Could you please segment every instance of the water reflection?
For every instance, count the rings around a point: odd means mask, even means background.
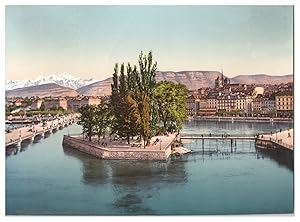
[[[160,188],[167,186],[174,186],[186,183],[188,182],[188,176],[186,172],[185,165],[187,161],[178,159],[170,161],[139,161],[117,160],[102,160],[73,149],[65,145],[63,148],[65,154],[79,159],[82,163],[82,173],[83,183],[94,186],[108,183],[112,185],[112,190],[114,194],[114,198],[111,206],[122,213],[135,215],[139,214],[155,214],[154,210],[147,206],[145,202],[146,201],[152,198],[158,199],[160,195]]]
[[[17,149],[16,145],[13,145],[6,147],[6,156],[17,155],[18,151],[18,147]]]
[[[292,171],[294,171],[294,155],[292,151],[280,149],[268,149],[256,148],[258,152],[257,154],[257,158],[268,158],[276,161],[276,162],[279,166],[283,166],[287,168]]]
[[[82,181],[85,184],[95,186],[99,184],[103,184],[107,183],[109,169],[107,167],[104,163],[104,162],[92,156],[73,149],[65,145],[64,147],[63,145],[63,150],[66,155],[74,157],[80,160],[83,164],[82,169],[83,176]]]

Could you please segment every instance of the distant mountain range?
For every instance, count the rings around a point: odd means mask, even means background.
[[[270,84],[274,85],[277,84],[293,82],[293,75],[292,75],[272,76],[263,74],[258,74],[254,75],[239,75],[232,78],[231,79],[231,83],[235,83],[254,84]]]
[[[45,97],[50,96],[54,97],[63,96],[69,96],[73,97],[78,95],[78,93],[73,89],[55,84],[56,83],[47,83],[47,84],[25,87],[6,91],[6,97],[29,97],[34,96]]]
[[[89,79],[83,79],[75,77],[73,75],[66,73],[61,73],[63,74],[55,75],[51,75],[45,76],[47,75],[42,75],[38,76],[35,80],[6,80],[5,85],[5,90],[14,90],[12,89],[27,87],[40,85],[50,83],[55,83],[61,86],[67,87],[70,88],[75,89],[75,90],[81,87],[88,85],[97,81],[99,81],[91,78]]]
[[[93,79],[83,80],[79,78],[75,78],[71,75],[67,74],[63,74],[58,76],[53,75],[47,76],[41,76],[34,81],[28,80],[24,85],[20,84],[20,89],[13,89],[13,88],[17,86],[14,81],[7,81],[6,89],[11,89],[6,91],[6,96],[10,97],[15,96],[53,96],[58,95],[62,96],[91,95],[103,96],[104,95],[111,95],[111,87],[112,79],[111,77],[104,80],[98,81]],[[183,84],[190,90],[194,90],[205,87],[214,87],[215,79],[222,74],[217,71],[183,71],[179,72],[165,71],[157,71],[156,76],[157,83],[158,82],[165,80]],[[231,83],[256,84],[276,84],[293,82],[293,75],[274,76],[262,74],[257,74],[253,75],[241,75],[231,78]],[[47,83],[49,82],[54,82],[51,84]]]

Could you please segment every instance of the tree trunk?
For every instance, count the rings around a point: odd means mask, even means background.
[[[92,136],[90,134],[89,136],[89,142],[91,142],[91,140]]]
[[[163,122],[164,134],[166,131],[166,120],[163,120]]]
[[[147,139],[146,146],[149,146],[150,144],[150,139]]]
[[[130,137],[131,136],[127,135],[127,143],[130,144]]]

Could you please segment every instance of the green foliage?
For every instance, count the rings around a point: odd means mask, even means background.
[[[112,131],[122,137],[127,137],[129,143],[129,136],[140,135],[144,138],[144,141],[150,141],[151,132],[151,101],[153,89],[155,85],[155,77],[156,63],[153,64],[152,59],[152,54],[150,51],[147,57],[141,52],[138,63],[139,63],[139,71],[135,65],[133,69],[129,62],[126,67],[127,76],[125,73],[125,67],[122,63],[120,69],[120,74],[118,77],[118,64],[116,64],[114,71],[113,78],[111,102],[113,117]]]
[[[101,136],[105,136],[106,131],[109,126],[111,121],[111,117],[109,108],[108,104],[104,103],[100,104],[96,107],[94,115],[95,115],[94,122],[94,126],[93,130],[94,134],[98,136],[98,144]]]
[[[158,109],[159,120],[163,125],[163,132],[172,132],[176,131],[182,128],[182,124],[186,117],[186,105],[187,91],[186,87],[180,84],[176,84],[172,82],[167,81],[163,81],[156,85],[154,93],[154,100],[157,105]]]
[[[149,96],[142,92],[141,95],[140,111],[141,119],[141,134],[143,138],[144,142],[144,148],[145,146],[145,145],[149,145],[151,136],[150,131],[150,100]]]
[[[118,64],[115,65],[112,88],[111,103],[113,117],[112,128],[112,132],[122,137],[127,137],[129,143],[129,136],[140,135],[144,141],[144,146],[149,144],[151,136],[155,135],[158,132],[173,132],[180,129],[182,127],[182,123],[186,117],[186,103],[187,91],[185,86],[167,82],[156,84],[155,77],[155,72],[157,68],[157,62],[154,63],[152,57],[152,53],[151,51],[145,56],[142,51],[139,56],[138,63],[138,68],[135,66],[132,67],[129,62],[126,67],[122,63],[120,69],[120,76],[119,73]],[[158,126],[159,122],[163,124],[163,128]],[[125,76],[125,69],[127,73]]]
[[[15,107],[12,105],[6,105],[5,108],[5,112],[10,114],[11,112],[12,111],[13,111]]]
[[[124,135],[125,137],[126,135],[128,144],[131,142],[129,140],[130,136],[134,136],[138,134],[139,134],[141,127],[141,117],[139,112],[138,105],[135,99],[134,100],[134,96],[133,92],[129,91],[126,95],[123,101],[124,119],[124,123],[122,127]]]
[[[96,106],[92,105],[87,105],[82,107],[78,110],[81,115],[79,120],[78,123],[78,124],[82,126],[83,135],[84,134],[86,134],[88,137],[90,142],[91,140],[91,139],[94,134],[94,129],[96,118]]]

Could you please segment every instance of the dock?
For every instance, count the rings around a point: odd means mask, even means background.
[[[16,145],[21,148],[21,143],[25,140],[29,140],[34,141],[35,137],[40,136],[44,137],[46,133],[51,133],[69,125],[75,123],[78,117],[78,114],[69,114],[71,115],[56,118],[56,119],[49,121],[48,121],[44,123],[34,124],[30,126],[27,126],[12,130],[8,133],[5,133],[5,146],[7,147],[12,145]]]

